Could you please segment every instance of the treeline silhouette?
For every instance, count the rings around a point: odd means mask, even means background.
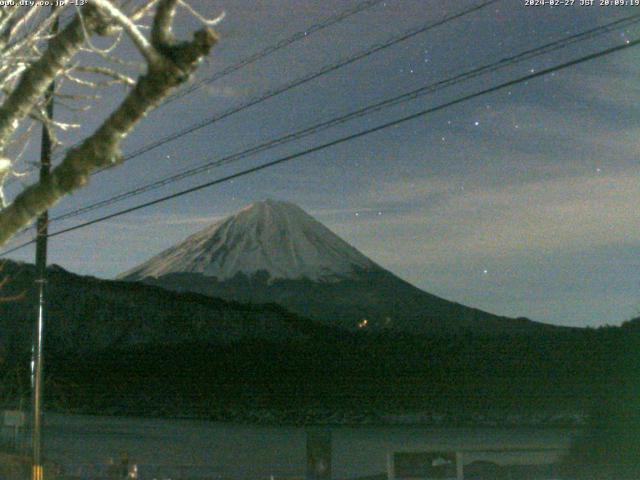
[[[313,325],[314,333],[296,340],[274,341],[246,338],[240,341],[222,344],[194,342],[174,344],[144,344],[110,348],[94,352],[50,351],[46,372],[53,383],[48,400],[55,403],[56,393],[64,393],[67,408],[97,412],[104,408],[116,413],[141,414],[189,415],[216,418],[219,407],[235,407],[239,409],[268,408],[293,411],[316,408],[335,410],[398,412],[421,411],[443,412],[453,418],[465,418],[485,414],[515,414],[592,412],[613,396],[622,398],[637,377],[637,353],[640,349],[640,328],[633,322],[622,327],[564,331],[538,337],[524,336],[487,337],[470,334],[453,336],[423,337],[397,335],[390,333],[347,332],[320,325]],[[56,383],[74,392],[57,392]]]

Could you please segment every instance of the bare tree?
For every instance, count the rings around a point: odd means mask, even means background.
[[[187,81],[216,42],[218,36],[210,29],[223,17],[207,20],[182,0],[75,0],[52,10],[38,2],[31,6],[20,6],[18,0],[14,4],[0,8],[0,92],[3,96],[0,108],[0,192],[6,179],[20,174],[16,164],[21,154],[18,150],[33,131],[34,124],[43,123],[56,143],[56,133],[80,125],[50,121],[45,114],[47,90],[52,81],[74,84],[74,94],[55,93],[67,108],[86,109],[95,98],[95,89],[116,83],[124,85],[127,91],[122,101],[98,127],[66,152],[49,177],[25,188],[6,206],[4,195],[0,194],[0,245],[5,244],[12,236],[65,195],[86,185],[93,171],[118,164],[122,158],[120,143],[146,114],[155,107],[175,88]],[[187,41],[177,41],[172,31],[177,8],[182,8],[204,25]],[[135,67],[115,54],[125,41],[135,46],[141,57],[142,72],[136,76]],[[53,23],[61,19],[65,16],[58,33],[50,34]],[[112,44],[96,46],[96,42],[105,43],[107,38]],[[81,88],[89,88],[89,93],[82,93]]]

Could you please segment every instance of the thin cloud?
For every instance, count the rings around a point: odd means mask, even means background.
[[[570,177],[534,182],[527,184],[460,190],[457,182],[443,183],[439,201],[417,204],[416,191],[433,191],[433,180],[413,181],[417,189],[405,188],[407,203],[414,203],[415,207],[410,211],[402,213],[391,212],[381,216],[364,217],[358,222],[338,223],[333,225],[375,259],[383,258],[393,264],[412,262],[444,264],[463,260],[476,262],[480,259],[545,254],[561,251],[575,251],[614,244],[640,242],[640,232],[636,227],[638,205],[640,201],[640,172]],[[401,200],[402,183],[388,186],[388,191],[396,191]],[[391,244],[403,244],[402,250],[387,248]]]
[[[107,222],[110,227],[129,229],[143,229],[153,225],[155,227],[164,225],[168,227],[175,226],[182,226],[191,225],[196,226],[200,225],[205,226],[221,219],[222,216],[179,215],[177,214],[167,215],[156,214],[152,215],[137,215],[133,217]]]

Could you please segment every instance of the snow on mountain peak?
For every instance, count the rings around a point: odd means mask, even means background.
[[[296,205],[288,202],[268,200],[252,203],[235,214],[213,224],[120,276],[130,280],[161,276],[172,273],[197,273],[223,280],[234,277],[238,273],[251,274],[261,271],[267,271],[272,279],[290,279],[307,278],[313,280],[325,280],[348,275],[358,270],[380,268],[374,263]]]

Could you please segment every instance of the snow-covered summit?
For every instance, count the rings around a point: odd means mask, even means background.
[[[267,271],[272,279],[293,279],[328,280],[349,275],[357,271],[381,268],[297,206],[289,202],[266,200],[251,204],[235,214],[219,221],[191,236],[181,243],[162,252],[141,265],[119,276],[128,280],[136,280],[151,277],[155,278],[172,273],[197,273],[223,280],[231,278],[240,273],[249,275],[261,271]]]

